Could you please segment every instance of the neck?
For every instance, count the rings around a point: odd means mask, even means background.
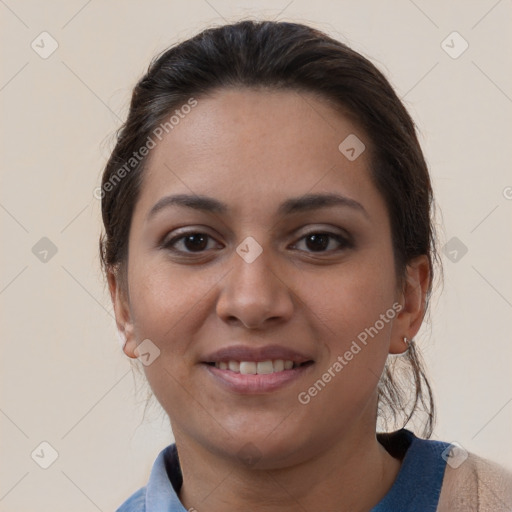
[[[392,486],[400,468],[400,461],[392,457],[377,440],[374,429],[353,429],[340,437],[336,443],[312,457],[285,468],[260,470],[243,466],[238,460],[220,458],[202,447],[175,433],[183,477],[183,485],[179,494],[181,502],[189,510],[216,512],[238,511],[242,509],[270,512],[290,512],[302,509],[310,512],[323,511],[368,511],[382,499]]]

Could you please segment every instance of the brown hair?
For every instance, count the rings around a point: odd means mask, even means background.
[[[197,98],[224,87],[269,88],[312,92],[350,113],[365,131],[371,142],[371,177],[385,200],[390,218],[395,263],[400,283],[405,276],[407,263],[418,255],[427,255],[433,278],[433,263],[440,263],[436,249],[432,216],[433,196],[428,169],[417,138],[413,121],[384,75],[367,59],[344,44],[313,28],[297,23],[262,21],[242,21],[237,23],[209,29],[167,50],[153,60],[148,70],[134,88],[127,120],[117,133],[117,142],[104,170],[101,191],[102,201],[101,208],[105,232],[100,238],[100,254],[104,273],[115,272],[122,284],[126,282],[126,266],[131,218],[139,193],[146,156],[133,159],[134,154],[144,147],[155,130],[176,108],[188,103],[191,97]],[[413,342],[402,358],[389,357],[379,384],[379,418],[386,422],[390,414],[395,424],[400,417],[404,427],[416,412],[424,412],[423,437],[431,437],[435,416],[432,391],[424,372],[419,352]],[[432,278],[427,291],[427,306],[432,292]],[[411,396],[410,377],[414,383]],[[405,378],[400,376],[400,371],[406,371]]]

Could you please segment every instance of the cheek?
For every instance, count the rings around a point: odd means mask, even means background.
[[[151,364],[143,367],[148,383],[156,397],[166,411],[190,411],[190,403],[194,401],[194,396],[200,396],[194,389],[191,373],[195,362],[194,357],[195,337],[204,321],[203,315],[207,315],[208,293],[214,283],[205,278],[204,273],[178,269],[167,262],[150,264],[146,261],[144,265],[132,269],[131,282],[131,303],[134,322],[134,332],[138,342],[149,338],[159,349],[159,355]]]
[[[186,349],[193,344],[192,338],[194,329],[198,328],[198,319],[208,300],[208,293],[212,288],[214,282],[206,277],[205,273],[192,269],[180,268],[167,262],[157,261],[153,262],[146,260],[143,264],[133,267],[130,283],[132,312],[134,320],[134,328],[138,340],[149,338],[158,346],[164,356],[167,353],[183,357],[190,356]]]
[[[324,397],[327,401],[332,399],[336,404],[342,396],[346,406],[351,401],[355,404],[359,400],[371,395],[376,387],[389,351],[393,321],[397,312],[392,308],[396,298],[396,284],[393,259],[391,252],[381,251],[378,260],[370,252],[363,258],[356,258],[345,265],[340,265],[333,271],[312,279],[304,280],[300,286],[308,292],[302,296],[306,298],[306,307],[315,315],[309,315],[317,320],[317,338],[324,347],[324,357],[321,362],[318,377],[330,370],[330,374],[325,379],[332,383]]]
[[[300,402],[312,417],[320,416],[332,424],[349,423],[367,407],[374,408],[377,386],[389,352],[393,320],[397,314],[392,307],[395,301],[395,286],[393,265],[391,259],[389,264],[348,266],[324,279],[309,282],[308,307],[317,319],[318,337],[325,349],[317,371],[305,388],[301,390]]]
[[[313,311],[325,326],[330,328],[330,334],[334,337],[338,336],[342,339],[353,337],[366,328],[374,324],[377,319],[391,307],[395,299],[396,291],[396,281],[392,258],[382,253],[377,262],[370,256],[363,258],[355,258],[346,264],[339,265],[318,275],[305,277],[297,274],[298,286],[297,290],[305,302],[308,308]]]

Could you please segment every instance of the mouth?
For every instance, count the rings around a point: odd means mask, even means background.
[[[259,361],[243,361],[229,360],[209,362],[205,363],[209,366],[222,370],[243,375],[267,375],[295,369],[313,364],[312,360],[301,362],[290,360],[278,359],[272,360]]]
[[[315,362],[310,354],[302,353],[297,350],[278,345],[257,346],[240,344],[227,346],[203,357],[200,366],[206,371],[212,385],[221,389],[240,394],[264,394],[272,392],[290,384],[310,371]]]
[[[286,359],[274,359],[276,360],[248,361],[227,360],[206,362],[199,365],[205,369],[213,387],[240,395],[262,395],[276,392],[290,385],[308,373],[314,365],[314,360],[299,362]]]

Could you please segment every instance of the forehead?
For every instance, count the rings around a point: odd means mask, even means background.
[[[175,124],[150,153],[144,173],[143,183],[137,209],[147,211],[161,197],[167,193],[180,193],[210,195],[230,203],[237,202],[252,206],[255,212],[268,207],[271,202],[311,192],[328,192],[335,188],[346,195],[359,195],[372,187],[368,171],[370,142],[365,134],[349,115],[345,115],[326,101],[308,92],[285,90],[221,89],[206,97],[198,97],[196,107],[184,109],[179,117],[175,116]],[[367,147],[356,159],[351,160],[339,150],[340,143],[355,137]]]

